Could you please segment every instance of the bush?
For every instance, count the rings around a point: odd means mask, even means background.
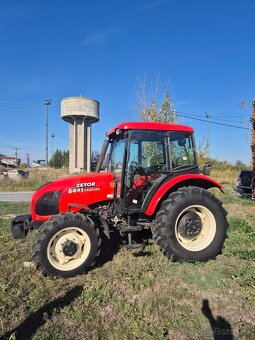
[[[59,169],[70,166],[69,165],[69,151],[62,151],[58,149],[57,149],[54,154],[53,154],[51,159],[49,162],[49,166],[54,168],[57,169]]]

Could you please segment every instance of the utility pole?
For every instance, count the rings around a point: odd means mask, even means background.
[[[22,149],[18,147],[13,147],[14,151],[15,149],[15,155],[16,163],[18,166],[18,150]]]
[[[53,150],[54,152],[53,144],[53,140],[55,136],[55,134],[51,134],[52,142],[52,157],[53,155]]]
[[[52,100],[48,99],[50,100],[45,100],[44,105],[45,105],[46,121],[46,166],[48,166],[48,106],[51,104]]]
[[[252,142],[251,146],[252,154],[252,199],[255,199],[255,99],[253,99],[252,117]]]
[[[206,145],[206,150],[205,148],[206,154],[206,158],[209,158],[210,152],[210,124],[209,120],[210,118],[210,114],[207,112],[205,112],[206,119],[208,120],[207,126],[207,130]]]
[[[29,168],[30,162],[30,154],[28,153],[26,153],[27,161],[27,165]]]

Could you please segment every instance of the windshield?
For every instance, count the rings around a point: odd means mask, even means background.
[[[137,163],[142,170],[146,173],[160,173],[163,167],[166,169],[167,168],[166,149],[166,133],[161,133],[153,131],[153,133],[145,131],[139,132],[133,132],[131,136],[129,160],[128,164]]]
[[[188,167],[196,166],[197,162],[196,161],[196,152],[193,137],[191,133],[177,132],[174,132],[170,133],[170,143],[171,155],[172,169],[175,170]]]

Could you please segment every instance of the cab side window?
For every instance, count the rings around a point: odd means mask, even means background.
[[[124,152],[125,148],[125,139],[121,139],[119,140],[114,142],[112,146],[110,160],[109,167],[109,171],[113,173],[113,175],[117,173],[121,173],[122,169]]]

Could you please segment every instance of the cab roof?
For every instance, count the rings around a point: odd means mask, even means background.
[[[107,136],[111,136],[115,133],[117,129],[122,130],[145,130],[166,131],[173,131],[190,132],[194,132],[193,128],[183,125],[173,124],[158,122],[126,122],[119,124],[110,130],[107,134]]]

